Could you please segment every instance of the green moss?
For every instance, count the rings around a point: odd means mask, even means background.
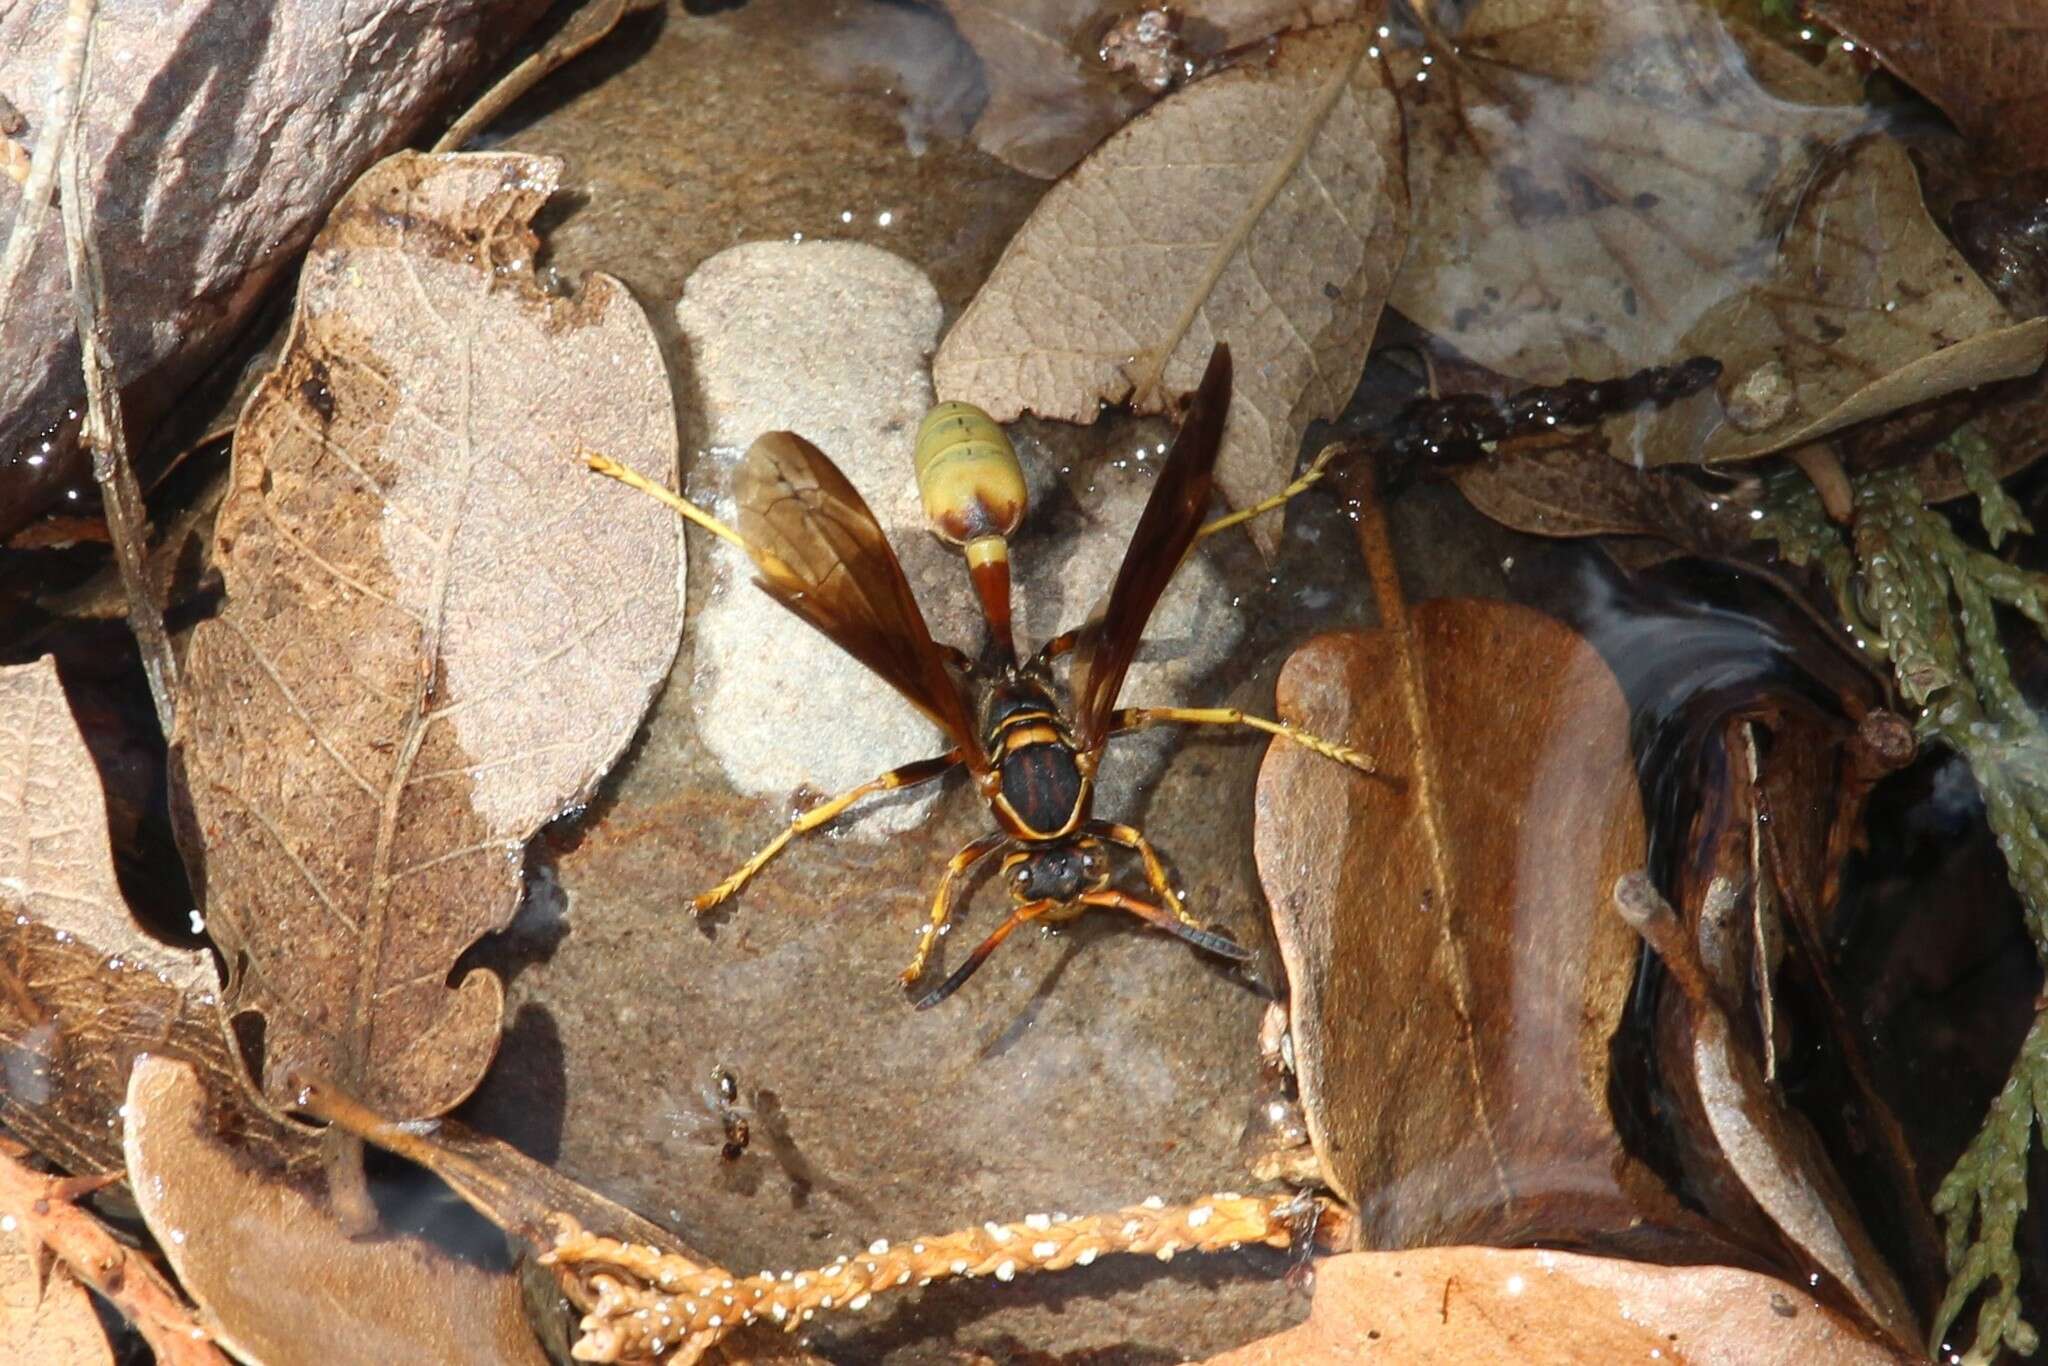
[[[1875,658],[1891,662],[1901,694],[1921,709],[1915,723],[1921,742],[1945,745],[1963,755],[1981,792],[2037,951],[2048,963],[2048,732],[2020,694],[1999,636],[1998,607],[2012,608],[2039,627],[2048,628],[2048,577],[2022,570],[1966,542],[1944,516],[1925,507],[1911,473],[1891,470],[1856,482],[1853,520],[1847,534],[1827,520],[1809,483],[1794,474],[1772,480],[1757,535],[1775,539],[1788,560],[1820,567],[1852,636]],[[2019,1263],[2013,1239],[2028,1197],[2026,1172],[2037,1129],[2048,1115],[2048,1017],[2037,1016],[2004,1087],[1968,1149],[1941,1185],[1933,1206],[1945,1225],[1950,1282],[1934,1327],[1931,1350],[1939,1351],[1958,1315],[1982,1292],[1972,1357],[1989,1360],[2001,1347],[2031,1355],[2039,1337],[2019,1313]],[[1985,533],[1994,545],[2030,526],[1997,481],[1983,442],[1965,433],[1949,443],[1979,501]]]

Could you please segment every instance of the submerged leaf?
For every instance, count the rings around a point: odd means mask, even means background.
[[[288,1130],[241,1101],[240,1069],[219,1026],[214,968],[204,950],[175,950],[147,936],[131,918],[114,875],[101,780],[65,700],[53,660],[0,669],[0,841],[0,1121],[71,1172],[109,1171],[121,1163],[119,1120],[131,1062],[144,1052],[177,1056],[200,1069],[216,1099],[214,1126],[235,1133],[246,1150],[282,1164],[305,1157]]]
[[[1846,105],[1857,93],[1780,49],[1729,29],[1710,8],[1669,0],[1618,6],[1602,0],[1504,0],[1475,8],[1469,23],[1429,49],[1429,66],[1407,57],[1402,97],[1410,116],[1417,248],[1397,279],[1389,302],[1481,363],[1521,379],[1603,378],[1704,354],[1724,362],[1719,405],[1707,397],[1611,421],[1614,454],[1640,463],[1738,459],[1768,453],[1895,408],[2035,368],[2048,336],[2035,331],[1995,337],[2010,319],[1924,212],[1910,166],[1896,144],[1866,134],[1868,114]]]
[[[1451,477],[1467,500],[1492,519],[1530,534],[1555,537],[1611,535],[1653,536],[1681,548],[1706,553],[1726,553],[1744,546],[1751,538],[1751,522],[1744,499],[1732,492],[1714,493],[1674,471],[1638,469],[1610,457],[1596,438],[1572,437],[1550,441],[1505,443],[1495,455],[1457,470]]]
[[[224,1009],[264,1022],[264,1087],[276,1097],[290,1068],[336,1079],[388,1114],[438,1114],[470,1093],[497,1046],[502,990],[487,970],[448,981],[457,957],[482,934],[507,924],[521,896],[521,844],[541,824],[586,795],[631,738],[680,638],[682,561],[678,528],[659,505],[588,473],[574,455],[580,445],[615,452],[672,485],[677,442],[665,367],[645,315],[616,282],[593,274],[575,300],[548,295],[534,277],[531,219],[554,187],[559,163],[521,155],[400,156],[381,164],[339,205],[308,259],[287,352],[246,407],[236,436],[233,486],[216,529],[227,607],[194,632],[188,661],[183,770],[205,845],[208,918],[230,968]]]
[[[1210,1359],[1210,1366],[1327,1366],[1382,1358],[1410,1363],[1493,1361],[1540,1362],[1631,1361],[1814,1361],[1871,1366],[1912,1360],[1891,1351],[1799,1288],[1767,1276],[1723,1266],[1664,1267],[1558,1252],[1439,1246],[1406,1252],[1354,1253],[1319,1263],[1311,1317],[1302,1327]]]
[[[1615,876],[1641,863],[1645,836],[1621,690],[1593,648],[1557,620],[1495,601],[1442,599],[1416,606],[1406,629],[1320,637],[1295,653],[1278,681],[1283,718],[1363,750],[1405,789],[1361,781],[1300,748],[1276,743],[1260,771],[1255,846],[1292,992],[1291,1016],[1301,1096],[1328,1185],[1359,1209],[1368,1243],[1385,1248],[1448,1241],[1661,1234],[1684,1223],[1653,1181],[1625,1155],[1608,1110],[1608,1049],[1635,972],[1636,945],[1603,906]]]
[[[990,94],[972,134],[983,150],[1025,173],[1051,179],[1064,173],[1106,137],[1196,68],[1230,50],[1282,31],[1330,23],[1359,13],[1362,0],[1195,0],[1170,8],[1120,9],[1108,0],[945,0],[947,11],[979,57]]]
[[[546,1362],[528,1327],[514,1278],[461,1263],[414,1237],[354,1238],[323,1205],[276,1177],[252,1168],[214,1139],[202,1120],[208,1101],[193,1070],[170,1059],[146,1058],[136,1063],[130,1085],[124,1143],[129,1179],[149,1228],[215,1336],[238,1356],[270,1366],[347,1361],[470,1363],[499,1366]]]
[[[1141,412],[1164,412],[1195,383],[1215,342],[1228,341],[1236,359],[1237,386],[1216,473],[1231,503],[1243,506],[1276,491],[1291,470],[1309,422],[1340,412],[1358,381],[1392,274],[1407,246],[1408,201],[1398,112],[1364,27],[1345,24],[1283,38],[1264,65],[1238,67],[1192,85],[1125,127],[1047,195],[941,346],[933,366],[939,398],[974,402],[1005,421],[1025,410],[1074,422],[1093,422],[1102,404],[1129,401]],[[1268,518],[1249,527],[1263,546],[1276,545],[1280,529]]]

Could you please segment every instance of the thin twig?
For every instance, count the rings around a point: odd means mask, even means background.
[[[1788,453],[1791,459],[1813,484],[1828,518],[1839,525],[1846,525],[1854,517],[1854,494],[1846,472],[1831,443],[1824,440],[1809,443],[1795,448]]]
[[[228,1361],[163,1274],[142,1253],[123,1244],[75,1201],[120,1177],[64,1178],[37,1173],[18,1160],[10,1146],[0,1146],[0,1232],[27,1238],[31,1247],[47,1247],[79,1280],[105,1298],[132,1323],[164,1366],[227,1366]]]
[[[22,189],[22,199],[0,265],[0,324],[6,320],[17,281],[40,237],[58,172],[59,157],[76,126],[87,50],[98,0],[71,0],[60,35],[59,57],[29,170]]]
[[[437,153],[458,151],[540,81],[598,43],[629,13],[657,7],[663,0],[592,0],[576,12],[544,46],[523,60],[479,98],[435,143],[431,150]]]
[[[129,461],[118,383],[105,339],[103,309],[106,293],[96,247],[91,240],[84,181],[82,140],[72,139],[62,160],[61,213],[70,278],[74,324],[79,338],[86,404],[82,438],[93,455],[93,475],[100,488],[112,547],[127,598],[130,627],[135,634],[159,722],[167,739],[173,738],[178,672],[164,622],[148,580],[144,560],[147,531],[142,497]],[[76,89],[84,90],[93,53],[89,42],[80,58]],[[91,11],[95,0],[83,0],[73,8]]]

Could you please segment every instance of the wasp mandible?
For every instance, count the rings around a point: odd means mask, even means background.
[[[935,533],[962,546],[991,641],[982,663],[933,639],[887,537],[858,492],[825,454],[794,432],[771,432],[755,441],[735,473],[738,532],[598,455],[591,466],[654,493],[708,529],[743,547],[759,572],[758,586],[891,685],[945,734],[952,746],[943,754],[898,767],[804,812],[727,879],[693,901],[700,913],[729,898],[795,837],[825,825],[864,797],[926,783],[964,766],[997,827],[957,852],[940,879],[918,950],[901,975],[906,985],[921,979],[965,873],[996,856],[1014,903],[1010,915],[916,1006],[928,1009],[956,991],[1004,940],[1025,924],[1064,921],[1093,908],[1117,909],[1213,954],[1244,962],[1250,951],[1188,915],[1150,841],[1135,828],[1092,816],[1097,769],[1112,736],[1161,723],[1244,726],[1278,736],[1368,773],[1375,771],[1359,752],[1276,721],[1222,708],[1116,707],[1117,697],[1155,605],[1191,546],[1204,533],[1284,502],[1321,473],[1317,468],[1273,499],[1203,527],[1232,388],[1230,353],[1222,344],[1213,353],[1106,597],[1085,625],[1054,637],[1021,661],[1013,642],[1007,542],[1026,512],[1026,487],[1011,445],[992,419],[966,404],[942,404],[922,425],[915,461],[924,508]],[[1142,864],[1150,898],[1111,886],[1112,848],[1134,852]],[[1064,685],[1053,667],[1070,656]]]

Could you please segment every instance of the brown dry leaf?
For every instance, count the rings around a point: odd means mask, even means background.
[[[1877,1366],[1915,1359],[1889,1350],[1796,1286],[1759,1274],[1723,1266],[1657,1266],[1544,1250],[1440,1247],[1395,1253],[1353,1253],[1319,1263],[1311,1316],[1301,1327],[1209,1359],[1209,1366],[1337,1366],[1341,1363],[1515,1362],[1525,1366],[1568,1366],[1584,1362],[1832,1363]]]
[[[1457,469],[1451,476],[1466,499],[1489,518],[1530,534],[1554,537],[1578,537],[1602,535],[1653,536],[1685,549],[1723,554],[1746,546],[1751,539],[1747,502],[1735,492],[1713,492],[1675,472],[1639,469],[1612,458],[1597,439],[1571,437],[1507,443],[1486,460]]]
[[[224,1010],[263,1018],[266,1089],[275,1097],[288,1070],[334,1078],[383,1112],[410,1119],[446,1110],[474,1088],[498,1043],[502,988],[487,970],[447,981],[463,949],[508,922],[520,898],[522,842],[541,824],[586,795],[629,741],[679,642],[683,564],[678,524],[658,505],[582,468],[579,446],[609,451],[673,486],[678,448],[661,351],[641,310],[613,279],[593,274],[574,300],[546,295],[534,278],[531,218],[554,190],[560,163],[526,155],[401,155],[373,168],[336,210],[307,260],[287,352],[244,410],[216,540],[228,605],[192,635],[182,718],[185,779],[205,843],[208,920],[230,968]]]
[[[1359,1210],[1368,1245],[1394,1247],[1449,1241],[1620,1235],[1651,1215],[1667,1231],[1684,1221],[1624,1153],[1607,1108],[1608,1050],[1634,975],[1637,947],[1603,909],[1614,878],[1641,863],[1645,838],[1622,691],[1595,650],[1559,621],[1497,600],[1437,599],[1415,606],[1404,629],[1322,636],[1295,652],[1277,684],[1282,718],[1363,750],[1406,790],[1368,781],[1289,744],[1268,751],[1258,785],[1255,850],[1288,976],[1300,1095],[1328,1185]]]
[[[1215,342],[1231,344],[1239,377],[1216,474],[1226,498],[1239,507],[1276,491],[1292,468],[1308,423],[1342,410],[1358,381],[1390,279],[1407,245],[1408,199],[1402,167],[1400,116],[1363,26],[1344,24],[1283,38],[1268,63],[1237,67],[1188,87],[1123,128],[1047,194],[941,346],[932,369],[939,399],[975,402],[1004,422],[1024,412],[1091,423],[1102,404],[1129,401],[1141,412],[1161,412],[1195,384]],[[1248,528],[1269,551],[1281,532],[1272,518]]]
[[[139,1060],[131,1076],[124,1143],[129,1179],[148,1226],[213,1335],[238,1356],[271,1366],[346,1361],[520,1364],[546,1362],[524,1317],[516,1280],[453,1260],[413,1237],[353,1238],[326,1208],[285,1182],[252,1169],[208,1132],[203,1117],[208,1101],[193,1070],[170,1059]]]
[[[2023,170],[2048,166],[2048,91],[2040,77],[2048,65],[2048,12],[2032,2],[1988,4],[1981,0],[1808,0],[1803,10],[1872,51],[1886,67],[1945,111],[1986,160]]]
[[[1141,73],[1120,68],[1105,49],[1108,35],[1139,11],[1103,0],[947,0],[944,6],[981,61],[989,94],[972,133],[978,146],[1020,171],[1047,179],[1057,178],[1163,92]],[[1159,65],[1171,69],[1174,81],[1226,51],[1283,31],[1331,23],[1358,13],[1361,0],[1195,0],[1161,13],[1154,42]]]
[[[0,1122],[74,1173],[107,1171],[121,1164],[119,1121],[131,1061],[142,1052],[169,1053],[199,1066],[219,1099],[213,1122],[272,1161],[304,1156],[287,1130],[238,1102],[240,1069],[219,1027],[214,968],[205,952],[173,949],[150,938],[132,921],[114,876],[102,783],[65,700],[54,662],[47,657],[33,664],[0,668],[0,1068]]]
[[[0,1235],[0,1359],[21,1366],[112,1366],[113,1352],[86,1291],[61,1264],[50,1265],[41,1253],[26,1246],[18,1235]]]
[[[1903,152],[1877,136],[1844,151],[1867,127],[1854,90],[1776,47],[1732,30],[1708,7],[1671,0],[1617,6],[1602,0],[1507,0],[1478,7],[1425,69],[1405,53],[1402,98],[1410,116],[1416,249],[1395,283],[1389,303],[1487,366],[1532,382],[1609,377],[1706,353],[1727,366],[1719,394],[1612,421],[1613,453],[1640,463],[1732,459],[1768,453],[1896,407],[2034,368],[2048,337],[2037,331],[1983,340],[1944,358],[1935,353],[2005,327],[2010,320],[1925,213]]]

